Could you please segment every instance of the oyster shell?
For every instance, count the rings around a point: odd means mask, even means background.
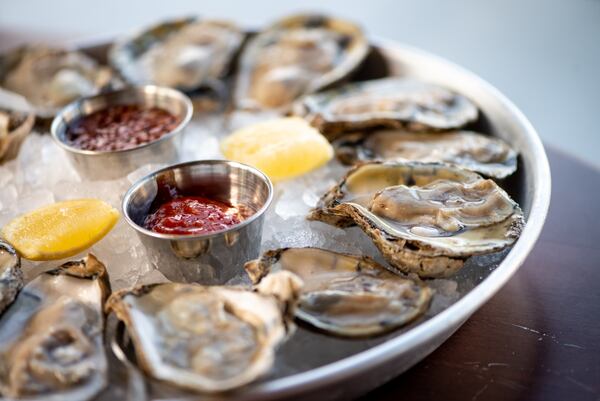
[[[235,287],[211,286],[171,283],[148,285],[115,293],[107,302],[106,309],[115,313],[117,317],[125,323],[135,348],[138,365],[150,376],[187,389],[209,393],[221,392],[233,389],[251,382],[268,371],[273,366],[275,349],[284,340],[291,329],[289,320],[301,283],[299,279],[287,272],[274,276],[260,285],[257,292]]]
[[[281,109],[291,106],[292,102],[301,96],[327,87],[345,78],[361,64],[369,51],[369,44],[361,29],[351,22],[318,14],[301,14],[287,17],[277,22],[251,39],[242,53],[234,94],[234,100],[237,108],[250,110]]]
[[[0,163],[14,159],[18,154],[19,149],[24,139],[32,130],[35,120],[34,114],[29,114],[12,111],[0,108]]]
[[[24,96],[34,108],[37,115],[44,118],[52,117],[59,109],[72,101],[84,96],[92,95],[111,83],[112,75],[109,68],[101,66],[95,61],[81,52],[41,46],[24,46],[0,56],[0,86]]]
[[[303,280],[303,285],[296,313],[296,317],[316,327],[331,333],[344,336],[363,336],[380,334],[401,326],[421,315],[427,309],[431,296],[431,291],[428,287],[389,271],[370,258],[344,254],[316,248],[288,248],[268,251],[261,258],[247,263],[245,269],[254,283],[258,283],[271,272],[290,271]]]
[[[71,262],[38,276],[26,285],[0,319],[0,393],[10,399],[81,400],[91,399],[106,385],[107,361],[103,344],[104,319],[102,305],[110,291],[105,267],[92,255],[88,255],[83,261]]]
[[[429,162],[443,162],[452,164],[492,177],[500,179],[507,177],[516,171],[517,165],[517,153],[504,141],[471,131],[429,132],[411,132],[404,129],[383,129],[370,132],[361,132],[344,134],[333,142],[337,158],[343,163],[351,165],[358,161],[379,160],[399,160]]]
[[[153,84],[178,88],[189,92],[204,86],[218,85],[217,81],[225,75],[245,36],[243,32],[232,23],[225,21],[200,19],[192,17],[168,21],[151,27],[136,35],[119,40],[110,50],[109,55],[110,62],[127,81],[133,84]]]
[[[395,128],[405,128],[412,131],[456,129],[476,120],[478,116],[478,109],[469,99],[440,86],[408,78],[393,77],[348,84],[339,88],[307,96],[295,104],[294,113],[304,117],[330,139],[334,139],[339,133],[383,126]]]
[[[415,273],[422,277],[442,277],[451,275],[463,266],[464,260],[470,256],[499,251],[513,244],[520,234],[525,221],[521,209],[494,181],[482,179],[478,174],[449,165],[433,163],[405,162],[369,162],[351,169],[343,180],[324,195],[310,215],[308,219],[319,220],[342,227],[356,224],[370,237],[389,263],[402,271]]]
[[[15,93],[0,88],[0,162],[11,160],[17,156],[21,144],[25,138],[31,131],[35,122],[35,116],[25,98]]]
[[[23,285],[23,275],[20,266],[20,258],[19,256],[11,245],[4,241],[0,240],[0,315],[14,300]]]

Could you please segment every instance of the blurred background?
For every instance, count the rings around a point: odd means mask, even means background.
[[[570,153],[600,168],[600,22],[600,0],[454,0],[450,1],[436,0],[407,1],[379,0],[354,1],[342,0],[290,2],[271,0],[238,1],[228,0],[209,1],[193,0],[145,1],[139,0],[62,0],[44,1],[22,0],[15,1],[1,0],[0,5],[0,51],[28,41],[75,43],[106,40],[164,18],[193,14],[211,17],[226,17],[250,28],[260,26],[288,13],[307,10],[321,10],[360,22],[370,35],[389,38],[438,54],[471,70],[490,82],[516,103],[535,126],[545,143]]]

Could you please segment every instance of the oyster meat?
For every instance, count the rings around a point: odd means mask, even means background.
[[[431,298],[431,290],[426,286],[387,270],[370,258],[344,254],[316,248],[289,248],[268,251],[259,259],[246,263],[245,268],[253,283],[259,283],[272,272],[283,271],[290,271],[302,279],[303,284],[296,312],[297,318],[325,331],[342,336],[363,336],[380,334],[401,326],[411,321],[425,312]]]
[[[465,259],[471,256],[499,251],[513,244],[519,236],[524,224],[523,214],[519,206],[492,180],[483,178],[475,173],[448,164],[411,162],[369,162],[351,169],[343,180],[324,195],[310,215],[308,219],[319,220],[342,227],[356,224],[370,237],[389,263],[402,271],[415,273],[422,277],[442,277],[451,275],[463,266]]]
[[[504,141],[471,131],[427,132],[411,132],[404,129],[383,129],[370,132],[360,132],[344,134],[333,142],[336,155],[342,163],[351,165],[359,161],[378,160],[390,161],[399,160],[430,162],[443,162],[452,164],[495,178],[501,179],[513,174],[517,167],[517,153]]]
[[[358,67],[367,55],[369,48],[368,41],[359,26],[347,21],[316,14],[290,16],[277,22],[251,39],[242,53],[234,94],[235,103],[238,108],[251,110],[282,109],[291,106],[292,102],[301,96],[327,87],[345,78]]]
[[[227,21],[205,20],[193,17],[169,21],[153,26],[134,36],[125,38],[117,42],[111,49],[109,55],[110,62],[127,81],[134,84],[153,84],[178,88],[189,92],[204,86],[217,85],[219,79],[224,76],[246,35],[235,25]]]
[[[25,98],[15,93],[0,88],[0,162],[2,162],[14,159],[17,155],[21,144],[25,138],[32,130],[35,120],[35,116]]]
[[[290,273],[282,272],[261,283],[255,292],[237,287],[205,286],[190,284],[168,283],[142,286],[114,293],[107,303],[107,311],[113,311],[126,326],[135,348],[137,364],[150,376],[187,389],[209,393],[228,391],[254,381],[273,366],[275,349],[287,336],[292,327],[289,319],[302,282]]]
[[[79,400],[89,400],[106,386],[107,361],[103,343],[104,317],[102,307],[110,291],[107,274],[104,266],[93,255],[88,255],[84,260],[68,263],[38,276],[26,285],[0,319],[0,393],[8,399]]]
[[[307,96],[295,104],[294,113],[304,117],[330,139],[334,139],[339,133],[379,127],[405,128],[412,131],[456,129],[476,120],[478,116],[478,109],[469,99],[440,86],[408,78],[393,77],[348,84],[339,88]]]
[[[0,315],[14,300],[23,285],[23,275],[20,266],[20,258],[12,246],[7,243],[7,242],[0,240]]]
[[[14,159],[18,154],[20,146],[25,138],[31,131],[35,122],[35,118],[33,114],[22,113],[4,109],[0,107],[0,162],[2,162]]]
[[[0,86],[24,96],[34,108],[37,115],[44,118],[52,117],[59,109],[76,99],[94,94],[111,83],[112,75],[109,68],[101,66],[95,61],[81,52],[41,46],[25,46],[0,56]]]

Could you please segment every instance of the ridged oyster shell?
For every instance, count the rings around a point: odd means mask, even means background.
[[[270,274],[280,271],[290,271],[302,279],[303,285],[296,313],[297,318],[325,331],[338,335],[351,337],[377,335],[399,327],[417,318],[427,309],[431,298],[431,290],[422,284],[401,276],[386,269],[370,258],[339,253],[317,248],[289,248],[268,251],[258,259],[247,263],[245,269],[254,283],[258,283]]]
[[[249,40],[241,56],[238,74],[235,86],[234,99],[237,108],[252,110],[275,109],[284,109],[291,106],[292,102],[301,96],[327,87],[347,77],[362,63],[369,50],[369,44],[360,27],[351,22],[318,14],[299,14],[281,19]]]
[[[405,128],[414,131],[456,129],[476,120],[478,116],[478,109],[468,98],[440,86],[408,78],[393,77],[374,80],[351,83],[335,89],[306,96],[294,105],[294,113],[305,118],[331,140],[341,133],[346,132],[379,127]]]
[[[9,399],[88,400],[95,396],[107,383],[107,361],[103,343],[104,317],[102,307],[110,291],[108,279],[105,268],[94,256],[88,255],[83,261],[70,262],[36,277],[23,288],[16,299],[0,318],[0,393]]]
[[[14,159],[17,155],[21,145],[25,138],[31,131],[35,121],[35,117],[32,113],[28,114],[4,110],[0,108],[0,163]]]
[[[470,131],[424,132],[413,132],[402,129],[379,129],[381,130],[359,132],[344,134],[335,140],[333,144],[337,157],[342,163],[351,165],[359,161],[381,160],[386,161],[402,161],[445,162],[480,173],[489,177],[501,179],[511,175],[517,168],[517,153],[506,143],[500,139]]]
[[[35,122],[35,115],[26,99],[20,95],[0,88],[0,163],[14,159],[18,154],[19,149],[24,139],[31,131]]]
[[[13,301],[23,286],[23,274],[20,267],[20,258],[13,247],[5,241],[0,240],[0,315]]]
[[[153,84],[178,88],[185,91],[192,91],[204,86],[210,87],[219,86],[218,80],[224,76],[246,35],[232,22],[216,20],[208,20],[192,17],[168,21],[152,26],[133,36],[124,38],[116,42],[110,50],[109,55],[110,62],[126,81],[133,84]]]
[[[41,46],[23,46],[0,56],[0,86],[25,97],[39,117],[46,118],[52,117],[65,105],[81,97],[93,95],[112,83],[112,75],[109,68],[98,64],[95,60],[80,52],[71,50]]]
[[[301,283],[298,278],[287,272],[273,276],[259,285],[256,292],[236,287],[170,283],[141,286],[133,289],[116,292],[107,302],[106,309],[115,313],[118,318],[124,322],[135,347],[137,363],[148,375],[171,384],[199,392],[214,393],[231,390],[249,383],[266,373],[273,366],[275,349],[284,341],[292,328],[290,319]]]
[[[524,224],[523,214],[519,206],[493,181],[484,179],[476,173],[445,164],[410,162],[369,162],[351,169],[342,181],[325,194],[311,213],[308,219],[319,220],[342,227],[356,224],[370,237],[389,263],[402,271],[415,273],[422,277],[442,277],[451,275],[463,266],[464,260],[470,256],[499,251],[513,244],[519,236]]]

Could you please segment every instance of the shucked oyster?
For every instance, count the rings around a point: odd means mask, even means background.
[[[22,113],[4,109],[0,107],[0,162],[2,162],[14,159],[18,154],[19,149],[24,139],[31,131],[35,121],[34,113]]]
[[[124,322],[135,347],[137,362],[144,371],[153,377],[188,389],[210,393],[227,391],[249,383],[268,371],[273,366],[275,349],[286,337],[290,328],[289,318],[301,284],[298,278],[286,272],[263,281],[256,292],[234,287],[210,286],[170,283],[143,286],[115,293],[109,300],[106,307],[108,311],[114,311],[118,318]]]
[[[445,162],[478,172],[487,176],[502,179],[513,173],[517,167],[517,154],[510,146],[500,139],[469,131],[431,132],[411,132],[404,129],[383,129],[370,132],[361,132],[344,134],[333,142],[338,159],[345,164],[353,164],[358,161],[373,160],[400,160],[430,162]]]
[[[80,400],[92,399],[106,384],[107,361],[103,345],[103,335],[104,319],[102,306],[110,291],[105,267],[91,254],[80,262],[69,262],[54,270],[41,274],[26,285],[13,303],[0,318],[0,393],[8,399]]]
[[[407,78],[394,77],[348,84],[340,88],[307,96],[297,103],[294,108],[295,114],[303,116],[314,126],[330,139],[334,139],[339,133],[383,126],[397,128],[405,128],[413,131],[457,129],[477,119],[478,113],[477,107],[466,97],[439,86]]]
[[[23,285],[23,275],[20,266],[20,258],[12,246],[4,241],[0,240],[0,316],[5,308],[11,304],[22,287]]]
[[[494,181],[482,179],[478,174],[449,165],[430,163],[406,162],[370,162],[351,169],[344,179],[323,196],[308,218],[344,227],[356,224],[370,237],[389,263],[405,272],[413,272],[422,277],[441,277],[450,275],[462,267],[465,259],[473,255],[495,252],[513,244],[520,234],[524,221],[521,209]]]
[[[369,258],[342,254],[322,249],[312,248],[290,248],[268,251],[259,259],[246,263],[245,268],[254,283],[261,282],[269,273],[283,270],[292,272],[303,280],[303,284],[296,314],[298,318],[316,327],[335,334],[346,336],[362,336],[379,334],[401,326],[421,315],[428,307],[432,292],[429,288],[391,272]]]
[[[242,54],[235,89],[234,98],[237,108],[254,110],[287,108],[295,100],[301,96],[324,88],[347,77],[351,72],[357,68],[367,55],[369,48],[368,41],[359,27],[351,22],[316,14],[290,16],[277,22],[251,39]]]
[[[211,86],[226,73],[244,38],[244,33],[236,26],[230,22],[214,20],[204,20],[193,17],[169,21],[153,26],[139,34],[119,41],[111,49],[109,55],[111,63],[128,82],[136,84],[153,84],[178,88],[187,91],[192,91],[202,86]]]
[[[12,92],[0,88],[0,162],[11,160],[17,156],[21,144],[25,138],[32,130],[35,120],[35,116],[30,106],[24,97]]]
[[[110,83],[112,77],[109,69],[99,65],[92,59],[80,52],[41,46],[20,47],[0,57],[0,86],[24,96],[34,108],[38,116],[46,118],[51,117],[61,108],[79,97],[92,95]]]

